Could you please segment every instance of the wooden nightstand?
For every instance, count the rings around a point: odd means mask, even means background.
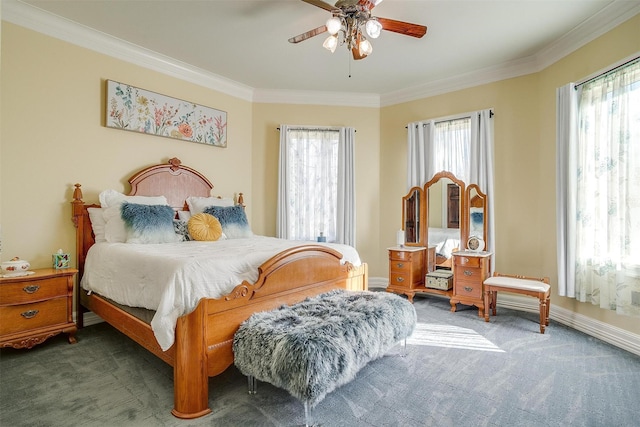
[[[484,317],[484,310],[489,308],[484,306],[484,300],[483,281],[490,276],[490,266],[491,252],[475,252],[466,250],[452,253],[453,259],[454,273],[453,294],[450,300],[451,307],[451,311],[455,312],[457,303],[477,306],[479,317]]]
[[[32,275],[17,277],[6,277],[0,278],[0,347],[31,348],[60,333],[67,333],[69,343],[76,343],[75,333],[78,329],[72,318],[73,297],[75,269],[36,269]]]

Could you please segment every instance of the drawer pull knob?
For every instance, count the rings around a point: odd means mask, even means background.
[[[404,280],[404,278],[402,277],[398,277],[397,280],[399,282],[403,282]]]
[[[39,285],[28,285],[23,288],[24,292],[29,293],[27,294],[32,294],[38,291],[40,287]]]
[[[397,266],[398,268],[402,268],[404,264],[402,263],[397,263]]]
[[[464,273],[464,275],[469,276],[473,275],[473,272],[468,270],[465,270]]]
[[[473,291],[473,288],[471,287],[465,286],[464,289],[465,291],[469,292]]]
[[[21,314],[24,318],[29,319],[30,319],[36,316],[39,312],[39,310],[29,310],[22,313]]]

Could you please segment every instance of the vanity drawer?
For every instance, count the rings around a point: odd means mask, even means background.
[[[454,293],[458,296],[465,297],[481,299],[482,295],[482,283],[473,283],[461,281],[456,281],[455,286]]]
[[[390,282],[389,284],[397,287],[399,286],[408,288],[413,289],[414,285],[410,271],[406,273],[401,273],[393,271],[390,274]]]
[[[67,297],[50,299],[46,301],[28,304],[22,304],[0,307],[0,335],[4,335],[39,328],[50,325],[63,324],[67,321]]]
[[[478,257],[455,256],[454,256],[454,262],[456,266],[470,267],[474,267],[479,268],[481,264],[481,259]]]
[[[390,250],[389,253],[389,257],[391,261],[411,261],[413,253],[408,251],[400,251]]]
[[[466,266],[467,267],[461,267],[456,270],[457,280],[463,282],[482,283],[485,279],[482,274],[482,269],[478,268],[474,268]]]
[[[52,278],[4,284],[0,287],[0,305],[19,304],[40,301],[56,297],[65,296],[69,293],[68,286],[68,282],[65,276]]]
[[[391,259],[389,264],[391,272],[406,273],[410,273],[412,270],[412,262],[410,261]]]

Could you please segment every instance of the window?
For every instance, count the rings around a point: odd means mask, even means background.
[[[314,240],[322,234],[328,242],[339,242],[353,245],[355,240],[355,209],[354,202],[355,186],[353,178],[353,129],[292,127],[283,125],[281,129],[280,148],[280,174],[277,237],[295,240]]]
[[[560,249],[559,267],[566,295],[623,314],[640,315],[640,60],[637,59],[588,81],[569,91],[565,97],[574,97],[575,114],[566,114],[558,119],[565,121],[565,139],[558,141],[559,149],[558,163],[559,179],[564,180],[557,190],[565,195],[559,195],[559,241]],[[559,97],[559,115],[562,102]]]

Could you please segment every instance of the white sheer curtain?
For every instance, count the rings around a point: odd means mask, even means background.
[[[452,118],[444,118],[413,122],[408,125],[408,158],[407,191],[414,186],[423,186],[436,173],[444,170],[452,173],[467,185],[476,183],[488,197],[487,213],[488,219],[488,251],[495,251],[494,201],[493,178],[494,174],[493,159],[493,112],[488,109],[462,115]]]
[[[313,128],[297,126],[280,125],[279,178],[277,221],[276,232],[278,237],[295,240],[315,240],[321,231],[328,241],[355,245],[355,213],[354,128]]]
[[[640,316],[640,143],[640,62],[636,61],[635,65],[627,65],[585,83],[572,93],[565,88],[559,88],[558,107],[558,171],[558,190],[565,193],[558,195],[558,228],[565,232],[558,234],[559,257],[559,273],[565,282],[563,290],[567,296],[624,314]],[[575,101],[569,99],[573,96],[577,101],[577,116],[570,113]],[[572,119],[576,126],[575,132],[565,123],[559,123]]]

